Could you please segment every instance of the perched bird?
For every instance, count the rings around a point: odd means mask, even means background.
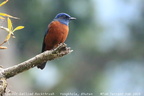
[[[74,20],[77,18],[72,17],[69,15],[65,13],[60,13],[58,14],[57,14],[53,21],[48,25],[48,29],[45,35],[43,40],[42,51],[43,52],[47,50],[50,50],[56,48],[60,43],[64,43],[68,35],[69,30],[69,26],[68,28],[70,20]],[[43,69],[44,69],[44,68],[46,64],[46,62],[44,62],[44,63],[37,66],[38,68]]]

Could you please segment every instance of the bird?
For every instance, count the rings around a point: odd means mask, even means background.
[[[69,23],[71,20],[75,20],[77,18],[73,17],[72,17],[66,13],[58,13],[53,20],[48,26],[48,28],[45,34],[43,39],[42,50],[41,52],[43,52],[47,50],[51,50],[57,47],[60,43],[64,43],[67,38],[69,31]],[[41,70],[45,68],[46,62],[43,63],[38,65],[37,68],[40,68]]]

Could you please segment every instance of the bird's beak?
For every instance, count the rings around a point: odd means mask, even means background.
[[[71,20],[75,20],[77,18],[73,17],[68,18]]]

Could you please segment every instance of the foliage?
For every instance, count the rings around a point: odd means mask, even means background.
[[[19,30],[24,28],[24,26],[18,26],[14,29],[13,30],[13,25],[11,24],[13,24],[10,18],[18,19],[20,18],[15,17],[5,13],[0,13],[0,19],[7,19],[7,25],[9,26],[6,27],[0,26],[0,28],[6,31],[7,33],[8,31],[8,34],[5,39],[0,45],[0,49],[5,49],[8,47],[2,46],[2,45],[7,42],[8,42],[8,41],[12,35],[13,38],[15,38],[14,33],[16,30]],[[0,7],[7,3],[9,1],[7,0],[6,0],[0,4]]]

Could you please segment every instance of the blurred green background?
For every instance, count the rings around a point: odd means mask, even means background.
[[[57,13],[63,12],[67,13],[72,16],[77,18],[77,20],[70,22],[70,31],[66,43],[74,51],[70,54],[56,60],[48,62],[46,67],[43,71],[35,68],[23,73],[8,80],[9,82],[9,89],[15,92],[21,92],[28,96],[30,92],[36,92],[41,93],[45,92],[50,94],[39,94],[34,96],[102,96],[143,96],[144,94],[144,37],[144,0],[10,0],[7,4],[0,8],[0,12],[8,13],[9,14],[20,18],[20,20],[16,20],[12,19],[14,26],[22,25],[26,28],[15,33],[16,38],[9,40],[8,49],[0,51],[0,64],[5,67],[11,66],[17,64],[26,60],[40,53],[41,51],[42,43],[45,31],[47,30],[47,26],[53,19]],[[5,36],[6,32],[0,32],[1,36]]]

